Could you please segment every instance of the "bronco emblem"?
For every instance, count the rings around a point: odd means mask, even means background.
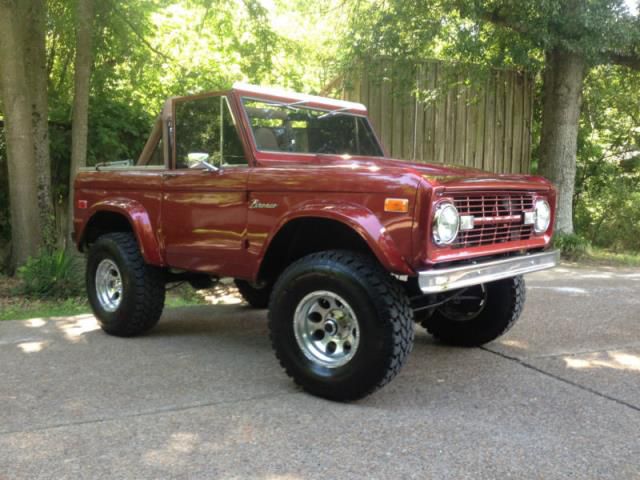
[[[257,208],[266,209],[272,209],[277,207],[277,203],[263,203],[258,200],[258,199],[254,199],[250,202],[249,207],[251,209],[259,209]]]

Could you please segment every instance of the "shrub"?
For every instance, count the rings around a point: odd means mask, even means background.
[[[18,269],[18,277],[21,281],[20,294],[41,298],[71,298],[83,294],[83,280],[81,262],[77,257],[65,249],[50,251],[42,251],[39,255],[29,258],[25,265]]]
[[[557,234],[553,240],[553,245],[560,250],[563,257],[572,260],[577,260],[589,255],[591,247],[590,242],[577,234]]]

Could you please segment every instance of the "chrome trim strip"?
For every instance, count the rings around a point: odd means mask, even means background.
[[[475,217],[475,223],[480,225],[484,224],[507,223],[516,223],[520,222],[523,218],[521,214],[515,215],[497,216]]]
[[[544,252],[482,262],[461,266],[428,270],[419,272],[418,279],[421,291],[426,294],[435,293],[476,285],[552,268],[558,264],[560,259],[560,253],[558,249]]]

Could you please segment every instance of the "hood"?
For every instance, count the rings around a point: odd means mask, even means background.
[[[461,189],[485,190],[490,189],[517,189],[548,190],[551,186],[550,182],[543,177],[527,174],[498,174],[474,168],[457,165],[424,163],[396,159],[385,157],[343,156],[326,156],[326,163],[347,163],[353,166],[357,165],[368,169],[377,168],[391,172],[400,170],[419,176],[433,188],[442,187],[448,190]]]

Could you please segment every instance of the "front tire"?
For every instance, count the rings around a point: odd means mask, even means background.
[[[116,232],[103,235],[91,246],[87,259],[86,280],[89,301],[93,311],[101,327],[106,333],[117,336],[128,337],[139,335],[153,328],[159,320],[163,310],[165,298],[165,284],[161,269],[146,264],[140,252],[135,236],[127,232]]]
[[[370,257],[349,251],[328,251],[308,255],[289,266],[276,282],[270,302],[269,325],[272,344],[278,358],[286,373],[308,392],[321,397],[341,401],[349,401],[361,398],[386,384],[398,374],[412,347],[414,334],[412,313],[408,297],[395,280]]]
[[[525,301],[525,283],[522,276],[518,276],[468,288],[457,297],[435,310],[431,316],[421,322],[422,326],[435,337],[445,343],[456,346],[475,347],[491,342],[508,331],[520,317]]]

